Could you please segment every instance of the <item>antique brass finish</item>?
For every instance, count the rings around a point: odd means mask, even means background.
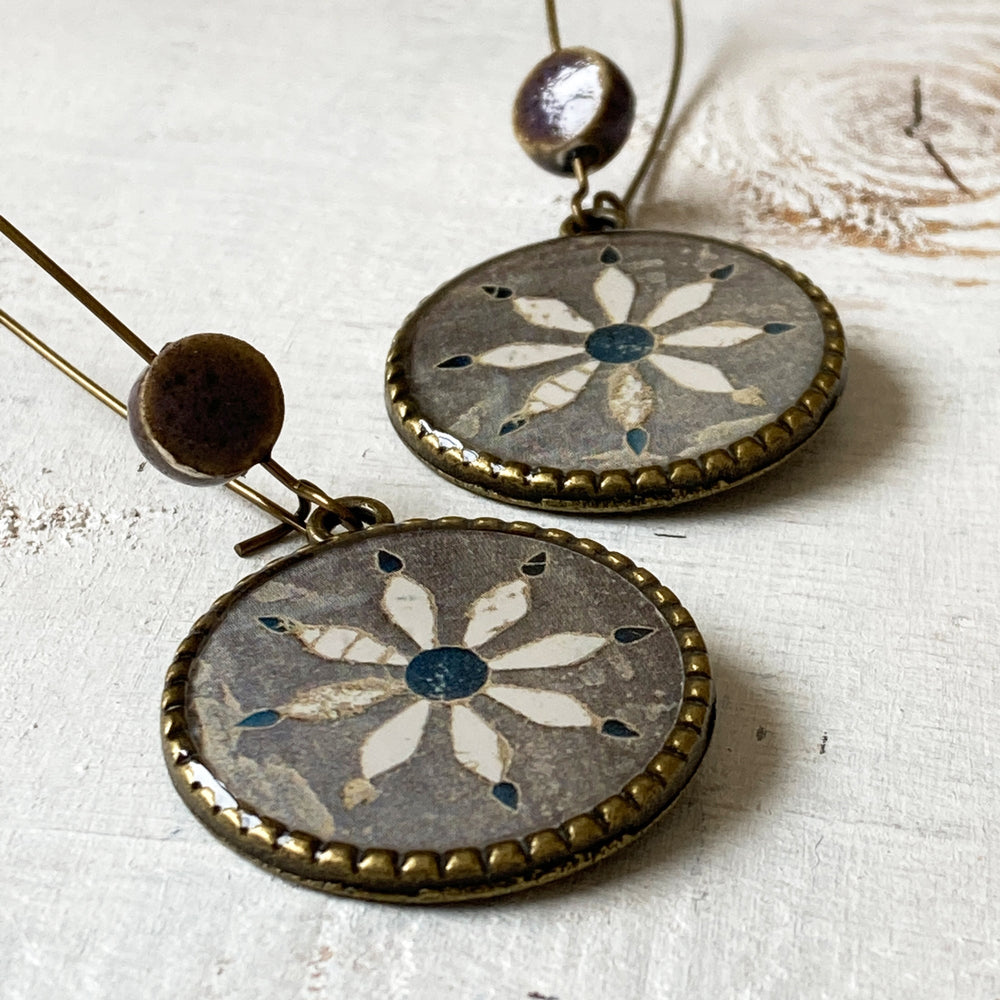
[[[46,254],[6,219],[0,216],[0,232],[20,249],[34,262],[44,270],[142,358],[148,363],[156,356],[156,352],[136,336],[129,328]]]
[[[692,458],[679,458],[664,465],[653,464],[636,469],[567,469],[531,466],[474,449],[452,430],[434,426],[411,391],[407,365],[406,329],[428,308],[429,298],[413,313],[392,345],[386,366],[386,400],[391,420],[406,445],[422,460],[451,481],[481,495],[516,505],[572,513],[611,513],[669,507],[710,495],[754,478],[786,459],[818,429],[835,405],[843,386],[846,365],[844,332],[834,307],[819,288],[789,265],[759,251],[713,239],[712,244],[731,247],[767,263],[793,281],[810,299],[822,327],[823,345],[819,366],[795,403],[751,434]],[[462,274],[445,289],[462,281]],[[543,245],[557,245],[561,239]],[[656,235],[680,236],[664,232]],[[628,231],[641,236],[641,230]]]
[[[236,544],[235,550],[242,558],[251,555],[283,539],[292,531],[297,531],[313,542],[326,540],[338,526],[354,531],[369,524],[392,522],[392,515],[384,504],[370,498],[351,497],[346,504],[333,499],[309,481],[296,478],[270,457],[259,465],[297,496],[298,508],[293,514],[240,479],[233,479],[223,485],[280,522],[277,526]],[[6,219],[0,216],[0,232],[40,266],[148,363],[156,357],[156,353],[54,261]],[[5,311],[0,308],[0,323],[46,360],[120,417],[127,419],[127,409],[124,403],[64,358]]]
[[[561,47],[561,42],[556,10],[556,5],[555,0],[545,0],[546,18],[550,44],[552,51],[558,51]]]
[[[684,24],[681,0],[671,0],[674,25],[674,47],[672,57],[672,68],[666,96],[658,120],[648,144],[647,150],[641,163],[621,200],[627,209],[631,207],[639,188],[645,179],[657,154],[675,105],[678,92],[684,57]]]
[[[414,389],[419,376],[409,369],[408,346],[417,343],[419,320],[428,318],[430,305],[466,276],[458,276],[421,304],[407,320],[390,349],[386,371],[386,396],[391,420],[406,444],[425,462],[452,481],[482,495],[518,505],[569,512],[608,513],[666,507],[707,496],[754,477],[782,461],[817,430],[835,404],[843,387],[844,337],[836,311],[823,293],[807,277],[764,253],[719,240],[703,240],[758,258],[791,279],[810,298],[823,335],[816,369],[810,359],[801,379],[790,383],[788,393],[755,430],[748,418],[721,447],[707,443],[701,455],[691,447],[649,459],[649,465],[624,469],[611,466],[617,457],[594,458],[591,468],[567,467],[584,461],[581,456],[518,455],[510,438],[485,439],[478,431],[469,429],[479,416],[468,410],[468,422],[460,429],[435,416],[426,378]],[[591,167],[583,156],[569,162],[577,182],[570,213],[559,230],[563,238],[614,230],[642,236],[642,231],[629,229],[631,208],[659,150],[676,102],[685,47],[682,0],[671,0],[674,23],[673,64],[664,103],[644,157],[622,197],[600,190],[588,204]],[[470,330],[469,346],[449,359],[443,355],[439,367],[472,365],[475,360],[473,333],[488,341],[488,329]],[[562,48],[554,0],[546,0],[545,9],[551,47],[555,53]],[[537,285],[536,307],[554,293],[553,270]],[[513,295],[506,283],[488,278],[482,288],[489,295]],[[499,449],[509,445],[502,458],[486,449]],[[508,425],[499,423],[499,436],[510,432]],[[500,399],[506,390],[502,385],[491,399]],[[510,363],[504,366],[515,371],[527,366]],[[570,392],[565,386],[556,386],[551,393]],[[632,450],[643,455],[644,442]]]
[[[379,847],[361,849],[347,842],[323,842],[306,831],[287,830],[279,821],[254,811],[253,803],[239,802],[235,807],[221,808],[204,779],[207,769],[190,730],[189,703],[192,669],[211,635],[223,625],[231,606],[288,565],[352,541],[349,535],[338,536],[318,546],[304,548],[243,580],[197,621],[168,670],[162,702],[162,743],[170,776],[185,803],[214,835],[268,870],[312,888],[347,896],[401,903],[439,903],[499,895],[542,884],[590,865],[635,839],[670,806],[693,775],[709,743],[714,720],[714,689],[704,643],[694,622],[672,592],[647,571],[594,542],[522,522],[507,524],[495,519],[466,520],[452,517],[434,521],[418,520],[367,529],[366,538],[445,528],[465,528],[521,535],[584,554],[630,583],[654,606],[679,646],[684,674],[682,699],[674,722],[657,754],[614,794],[554,829],[539,830],[521,839],[443,851],[423,849],[400,853]]]
[[[581,200],[586,194],[586,166],[582,161],[571,164],[579,186],[573,201],[573,212],[560,227],[560,235],[567,236],[610,228],[623,228],[627,226],[630,208],[657,155],[675,106],[683,65],[685,42],[684,20],[681,0],[671,0],[674,30],[674,40],[671,75],[661,111],[642,160],[621,199],[608,190],[597,193],[591,210],[583,210]],[[555,0],[545,0],[546,19],[550,45],[553,51],[559,50],[561,46]]]
[[[578,183],[578,188],[571,200],[571,214],[560,226],[560,236],[570,236],[616,229],[628,228],[630,222],[628,210],[624,202],[610,191],[602,191],[597,193],[590,208],[584,207],[584,201],[589,191],[588,169],[582,160],[578,158],[573,160],[573,171]]]

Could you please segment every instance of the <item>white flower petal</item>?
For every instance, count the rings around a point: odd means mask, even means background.
[[[363,777],[369,780],[388,771],[409,759],[415,751],[423,734],[430,711],[430,701],[420,699],[378,727],[366,738],[361,747],[360,764]]]
[[[491,728],[481,717],[465,705],[455,704],[452,708],[451,728],[453,748],[456,758],[463,766],[494,784],[503,781],[511,758],[511,751],[508,742]]]
[[[686,388],[704,392],[721,393],[733,392],[735,388],[718,368],[709,364],[658,354],[649,354],[645,359],[654,365],[665,375]]]
[[[710,298],[717,282],[707,279],[701,281],[681,286],[672,290],[664,295],[643,322],[644,326],[651,328],[662,324],[703,306]]]
[[[277,708],[283,717],[304,721],[334,720],[360,714],[370,707],[390,697],[404,693],[408,689],[402,680],[374,678],[359,679],[323,685],[296,693],[293,700]]]
[[[594,283],[594,295],[605,312],[609,323],[624,323],[628,320],[635,294],[635,283],[630,277],[616,267],[611,266],[604,268]]]
[[[653,411],[655,400],[654,392],[632,365],[617,365],[614,369],[608,381],[608,405],[612,417],[626,430],[638,427],[643,424]]]
[[[709,347],[728,347],[737,345],[764,333],[763,328],[732,322],[724,321],[693,328],[666,335],[660,338],[660,346]]]
[[[381,642],[365,630],[349,626],[319,626],[301,625],[298,635],[303,646],[311,652],[326,659],[359,664],[382,664],[405,665],[408,661],[393,648]]]
[[[541,725],[553,727],[570,727],[591,726],[596,722],[595,718],[585,706],[575,698],[562,693],[537,689],[511,686],[492,685],[483,692],[490,697],[532,721]]]
[[[436,629],[437,609],[434,597],[428,589],[402,573],[395,573],[389,577],[382,600],[382,607],[389,619],[405,631],[423,650],[437,645]]]
[[[540,381],[531,391],[520,413],[526,416],[532,416],[557,410],[573,402],[583,390],[601,362],[592,360]]]
[[[608,639],[602,635],[574,633],[559,633],[540,638],[490,660],[489,665],[492,671],[550,668],[574,665],[590,657],[607,643]]]
[[[583,347],[552,344],[516,342],[504,345],[490,350],[478,356],[478,362],[490,366],[508,369],[518,369],[568,357],[583,353]]]
[[[513,300],[514,309],[525,319],[536,326],[580,333],[591,333],[594,329],[593,325],[560,299],[521,297]]]
[[[499,584],[479,597],[469,608],[466,615],[469,620],[463,643],[468,649],[475,649],[500,633],[524,616],[529,609],[529,587],[525,580],[515,580]]]

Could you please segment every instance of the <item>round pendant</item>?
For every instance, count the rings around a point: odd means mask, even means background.
[[[394,341],[387,364],[387,400],[392,421],[406,444],[422,459],[454,482],[490,497],[520,505],[581,512],[626,511],[677,504],[722,490],[759,474],[785,458],[817,430],[840,394],[845,356],[844,334],[832,304],[806,277],[762,253],[720,240],[662,232],[625,231],[558,239],[521,248],[472,268],[432,294],[408,319]]]
[[[449,519],[374,527],[301,550],[244,580],[198,621],[169,670],[163,702],[163,745],[172,779],[186,803],[212,832],[262,866],[316,888],[345,895],[401,902],[437,902],[510,892],[566,875],[633,840],[673,801],[699,764],[712,732],[714,693],[703,641],[689,614],[651,574],[596,543],[522,523]]]

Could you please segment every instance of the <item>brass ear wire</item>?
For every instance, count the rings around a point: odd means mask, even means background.
[[[555,0],[545,0],[546,19],[551,49],[555,52],[562,48],[559,31]]]
[[[571,200],[571,214],[560,227],[560,235],[569,236],[615,229],[627,228],[630,222],[628,210],[623,201],[610,191],[600,191],[594,197],[593,203],[589,209],[584,206],[584,201],[589,191],[589,182],[587,168],[580,158],[576,157],[572,161],[573,171],[578,183],[578,188]]]
[[[596,194],[590,209],[584,208],[583,201],[589,191],[588,168],[578,157],[573,160],[573,171],[578,183],[578,188],[571,201],[571,214],[562,224],[559,234],[566,236],[628,227],[630,223],[630,210],[638,190],[649,173],[676,104],[684,57],[684,22],[681,0],[671,0],[674,26],[674,43],[672,68],[667,91],[660,115],[644,156],[622,198],[609,191],[601,191]],[[546,19],[550,43],[553,53],[562,48],[556,9],[556,0],[545,0]]]
[[[56,281],[122,340],[148,364],[157,354],[90,293],[4,217],[0,216],[0,232]],[[47,360],[51,360],[45,353],[39,351]]]
[[[349,530],[357,530],[371,524],[392,522],[392,514],[384,504],[370,498],[351,497],[336,501],[310,481],[296,478],[271,458],[259,463],[272,477],[296,495],[298,504],[294,514],[240,479],[234,479],[224,484],[227,488],[280,522],[270,529],[238,543],[233,547],[239,556],[247,557],[280,541],[295,530],[312,542],[327,540],[339,526]],[[52,277],[143,359],[148,364],[158,355],[90,293],[4,217],[0,215],[0,232]],[[127,419],[127,408],[124,403],[58,353],[4,310],[0,308],[0,324],[60,371],[120,417]]]

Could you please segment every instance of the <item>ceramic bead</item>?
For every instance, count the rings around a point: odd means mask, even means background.
[[[265,357],[244,341],[222,334],[205,333],[189,336],[171,343],[159,353],[133,387],[128,402],[129,427],[138,446],[151,465],[171,477],[193,485],[219,484],[243,474],[255,464],[267,459],[282,427],[284,412],[283,393],[276,373]]]
[[[634,94],[625,76],[611,60],[588,48],[563,48],[552,53],[535,66],[522,85],[514,103],[513,126],[518,141],[532,160],[548,171],[562,175],[573,173],[573,159],[578,158],[591,170],[601,167],[615,156],[627,139],[634,119]]]

